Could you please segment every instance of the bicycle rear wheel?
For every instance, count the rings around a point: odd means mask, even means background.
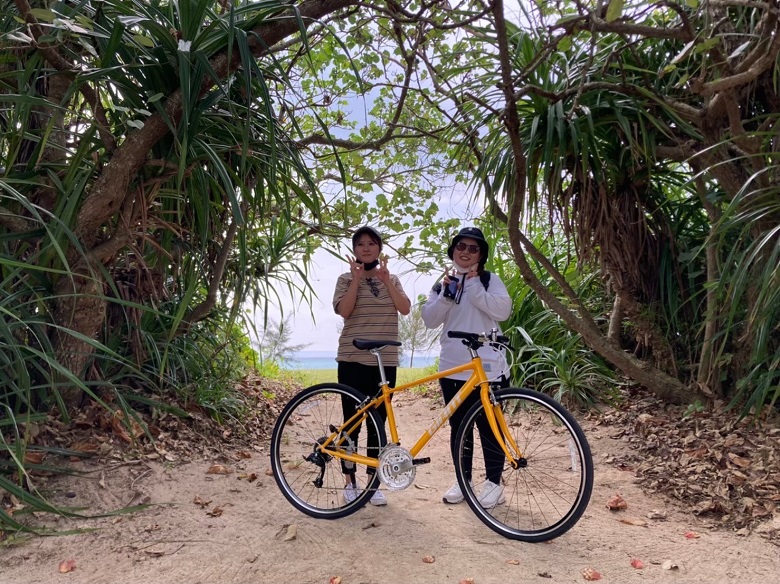
[[[580,518],[588,505],[593,487],[594,473],[591,451],[583,432],[569,412],[559,403],[546,395],[528,389],[511,388],[495,391],[495,397],[502,410],[508,428],[524,458],[519,468],[514,469],[504,460],[500,483],[501,490],[482,501],[489,505],[497,501],[493,508],[484,508],[480,502],[488,472],[483,454],[493,461],[500,450],[492,434],[482,438],[476,425],[486,418],[481,402],[474,405],[467,414],[456,438],[455,468],[460,486],[471,509],[490,528],[507,538],[529,542],[542,542],[558,537],[570,529]],[[499,468],[503,454],[498,454],[498,463],[493,463],[494,469]]]
[[[278,486],[288,501],[300,511],[315,518],[336,519],[353,513],[366,504],[377,487],[379,480],[376,474],[367,475],[366,466],[350,463],[357,486],[357,497],[352,500],[345,499],[345,477],[340,459],[318,451],[317,447],[344,422],[342,400],[357,406],[365,401],[365,396],[349,386],[327,382],[304,389],[290,400],[277,419],[271,438],[271,461],[273,473]],[[368,410],[357,437],[353,436],[343,444],[344,449],[366,456],[378,457],[378,448],[368,449],[368,427],[377,436],[379,449],[387,443],[383,421],[375,410]]]

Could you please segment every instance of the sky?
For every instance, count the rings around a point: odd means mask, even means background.
[[[350,270],[344,257],[351,252],[348,239],[343,248],[343,262],[322,248],[313,255],[313,261],[309,269],[309,279],[318,296],[314,301],[311,309],[305,304],[298,305],[298,299],[291,299],[287,293],[281,294],[285,315],[290,317],[289,323],[292,329],[291,345],[307,345],[303,351],[329,351],[335,353],[338,343],[340,326],[343,321],[342,317],[336,314],[332,306],[332,298],[339,275]],[[413,303],[419,294],[427,295],[432,286],[442,274],[420,274],[414,271],[413,265],[394,255],[387,244],[382,251],[389,255],[388,267],[391,273],[397,275],[401,281],[404,291]],[[279,322],[281,313],[280,307],[275,307],[269,313],[269,317]],[[262,315],[258,315],[254,318],[258,326],[258,330],[262,330]],[[388,241],[392,245],[392,237]]]

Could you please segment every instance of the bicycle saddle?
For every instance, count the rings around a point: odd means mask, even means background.
[[[387,340],[377,340],[353,339],[353,345],[357,348],[361,350],[369,350],[374,349],[381,348],[385,346],[400,346],[403,344],[399,341]]]

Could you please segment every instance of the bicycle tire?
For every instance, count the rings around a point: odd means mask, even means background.
[[[312,517],[327,519],[337,519],[354,513],[368,502],[379,481],[376,474],[368,475],[364,465],[355,465],[354,472],[359,494],[354,500],[348,502],[344,499],[345,481],[340,459],[326,455],[316,455],[315,449],[317,442],[333,434],[331,426],[338,428],[343,422],[342,399],[353,401],[355,405],[364,403],[367,397],[350,386],[334,383],[325,383],[309,387],[296,394],[283,409],[276,421],[271,438],[271,461],[274,478],[283,495],[298,510]],[[375,410],[369,410],[354,445],[355,452],[368,456],[367,424],[371,425],[376,433],[380,450],[387,443],[383,420]],[[322,482],[318,487],[317,476]]]
[[[484,446],[476,423],[485,413],[481,402],[474,405],[467,413],[456,437],[455,471],[463,494],[473,512],[491,529],[505,537],[526,542],[543,542],[559,537],[574,526],[588,506],[594,482],[594,468],[590,448],[582,430],[574,418],[560,403],[541,393],[528,389],[510,388],[494,391],[496,402],[502,407],[507,426],[524,456],[526,464],[514,470],[505,459],[501,476],[502,500],[491,509],[483,507],[478,500],[487,475],[483,449],[500,451],[497,444],[491,446],[489,437]],[[469,457],[469,437],[473,442],[472,451],[474,455]],[[469,462],[473,466],[468,473]]]

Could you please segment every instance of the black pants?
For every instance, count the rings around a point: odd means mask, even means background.
[[[381,378],[378,366],[370,366],[358,363],[338,361],[338,382],[352,387],[367,396],[372,397],[379,393]],[[371,424],[367,424],[368,429],[367,440],[367,449],[366,456],[373,457],[379,457],[379,439]],[[342,397],[342,409],[345,422],[354,415],[357,410],[354,399]],[[385,372],[390,387],[394,387],[396,382],[397,368],[393,366],[384,366]],[[387,419],[387,414],[384,404],[376,410],[383,422]],[[350,468],[342,460],[342,470],[344,474],[354,474],[354,465]],[[357,444],[361,426],[350,434],[350,438]],[[375,474],[376,469],[372,467],[367,467],[367,474],[371,475]]]
[[[492,431],[484,413],[477,417],[476,421],[482,446],[483,455],[485,460],[486,478],[496,484],[500,484],[505,456]],[[480,400],[480,388],[476,388],[459,407],[450,418],[451,433],[450,440],[451,452],[454,462],[457,455],[455,448],[456,438],[459,429],[462,424],[466,414],[472,406]],[[445,404],[450,402],[466,381],[447,378],[442,378],[440,384]],[[469,434],[464,445],[464,473],[468,481],[472,479],[473,437]],[[508,380],[503,376],[501,382],[495,382],[502,387],[509,387]]]

